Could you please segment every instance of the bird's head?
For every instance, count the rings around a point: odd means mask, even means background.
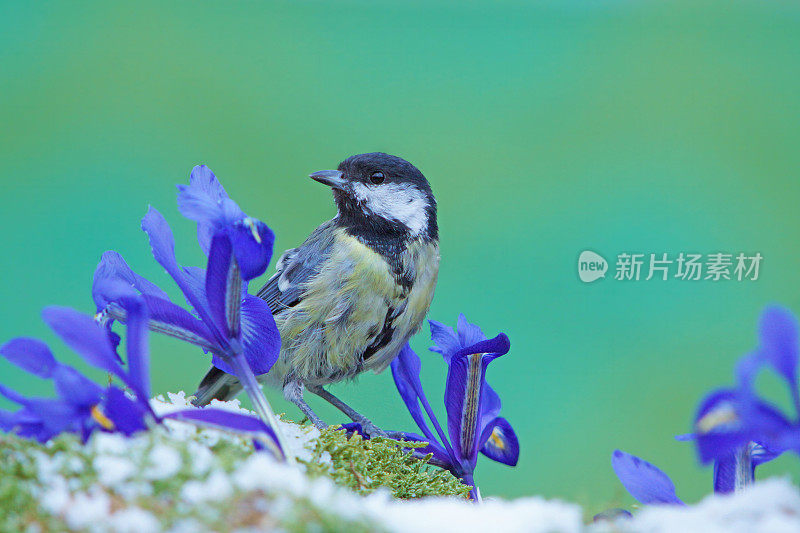
[[[427,236],[433,238],[439,238],[436,217],[436,203],[429,184],[423,174],[412,164],[396,156],[377,152],[351,156],[339,164],[338,170],[326,170],[312,173],[310,177],[331,187],[339,212],[339,216],[345,224],[364,225],[382,233],[393,231],[406,234],[411,237]]]

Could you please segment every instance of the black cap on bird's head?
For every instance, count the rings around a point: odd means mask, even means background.
[[[438,239],[438,228],[436,218],[436,202],[427,179],[414,165],[399,157],[379,152],[353,155],[340,163],[337,170],[328,170],[312,173],[310,177],[332,188],[341,221],[346,226],[367,228],[371,231],[383,234],[398,233],[406,236]]]

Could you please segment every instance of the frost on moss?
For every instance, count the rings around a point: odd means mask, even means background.
[[[170,420],[167,424],[127,439],[117,434],[97,433],[84,446],[75,435],[62,435],[45,445],[0,433],[0,531],[127,531],[145,533],[149,531],[226,531],[277,528],[288,531],[381,531],[382,527],[371,514],[360,511],[362,499],[372,498],[370,506],[392,494],[398,499],[432,495],[463,497],[469,490],[454,477],[403,451],[412,444],[378,439],[367,442],[356,436],[348,440],[342,430],[329,429],[320,434],[315,428],[281,421],[302,467],[288,467],[271,459],[266,453],[255,453],[250,442],[236,435]],[[186,406],[186,397],[181,394],[171,395],[169,401],[153,400],[153,407],[160,413]],[[215,406],[240,412],[239,402],[224,402]]]
[[[328,428],[313,443],[313,454],[310,460],[302,461],[311,477],[328,476],[340,485],[350,488],[361,494],[369,494],[379,487],[387,487],[395,498],[407,499],[428,496],[453,496],[468,497],[470,487],[463,484],[450,473],[427,464],[430,455],[421,460],[405,449],[425,447],[425,443],[410,442],[379,438],[364,440],[357,433],[348,439],[344,429]]]

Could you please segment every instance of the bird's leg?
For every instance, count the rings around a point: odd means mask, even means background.
[[[388,432],[376,427],[372,422],[349,406],[337,397],[320,386],[307,386],[308,390],[324,399],[340,410],[354,422],[359,423],[364,431],[371,437],[381,436],[396,440],[407,440],[407,437],[401,432]],[[428,461],[429,464],[446,469],[451,468],[448,464],[431,457]],[[412,449],[410,454],[418,459],[423,459],[427,455],[418,450]]]
[[[321,386],[316,385],[314,386],[307,386],[308,390],[313,393],[324,399],[342,412],[354,422],[360,424],[365,433],[372,437],[381,436],[399,440],[403,438],[402,433],[396,432],[386,432],[374,425],[374,423],[356,411],[344,402]]]
[[[297,405],[304,414],[313,424],[317,429],[322,430],[328,427],[328,425],[320,419],[309,405],[305,401],[303,397],[303,391],[304,387],[301,381],[288,381],[283,388],[283,392],[285,399]]]
[[[353,421],[360,424],[365,433],[372,437],[384,437],[396,440],[407,440],[407,437],[401,432],[389,432],[382,430],[376,426],[368,419],[356,411],[330,392],[326,391],[322,386],[307,386],[308,390],[324,399],[341,411]],[[449,469],[450,465],[431,456],[428,461],[429,464],[445,469]],[[423,459],[427,455],[418,450],[412,449],[410,454],[418,459]]]

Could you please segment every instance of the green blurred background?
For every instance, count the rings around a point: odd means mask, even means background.
[[[797,276],[800,259],[800,150],[800,8],[795,2],[502,2],[137,2],[126,7],[112,3],[3,3],[0,10],[0,164],[2,174],[1,339],[30,334],[57,343],[38,318],[43,305],[62,304],[93,312],[89,282],[102,251],[117,249],[137,271],[178,295],[152,258],[138,222],[151,203],[173,224],[183,264],[202,264],[192,224],[176,213],[174,184],[186,182],[193,164],[208,163],[245,211],[266,221],[277,232],[277,252],[296,245],[319,223],[335,214],[329,191],[305,177],[311,171],[332,168],[350,154],[379,150],[401,155],[416,164],[431,181],[440,206],[441,275],[430,317],[453,324],[460,311],[490,334],[504,330],[512,340],[512,352],[491,365],[488,375],[523,443],[519,467],[511,469],[482,460],[477,477],[485,494],[512,497],[535,494],[578,500],[594,512],[612,503],[631,504],[609,466],[610,453],[617,447],[651,460],[673,476],[681,496],[692,501],[711,490],[711,471],[697,467],[691,446],[671,438],[688,430],[695,405],[707,389],[731,382],[733,361],[754,346],[756,320],[764,304],[777,300],[800,312]],[[576,271],[577,254],[589,247],[612,260],[618,252],[760,252],[765,259],[757,282],[579,282]],[[388,429],[414,429],[387,372],[332,389]],[[209,359],[192,348],[161,337],[152,339],[154,391],[193,391]],[[427,328],[412,343],[423,358],[424,382],[430,398],[441,398],[445,368],[438,356],[428,352]],[[47,394],[49,385],[29,378],[2,362],[2,381],[30,393]],[[798,471],[796,457],[785,457],[760,470],[762,475]],[[299,418],[298,411],[270,390],[277,409]],[[314,398],[311,403],[332,423],[342,418]],[[787,393],[767,378],[763,384],[782,403]],[[65,347],[56,344],[57,354],[85,369]]]

